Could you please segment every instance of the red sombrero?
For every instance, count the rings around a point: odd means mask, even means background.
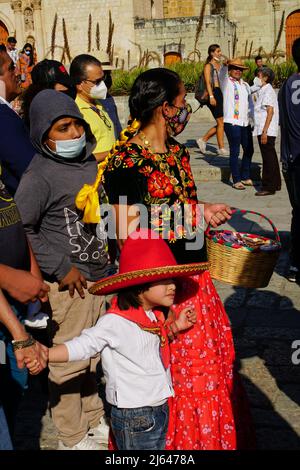
[[[173,254],[165,241],[159,237],[155,232],[147,229],[143,229],[136,232],[132,233],[125,243],[121,252],[119,268],[119,273],[96,282],[90,287],[89,292],[96,295],[104,295],[116,292],[122,289],[138,285],[157,281],[163,279],[191,276],[208,269],[208,263],[204,262],[198,263],[178,265]]]

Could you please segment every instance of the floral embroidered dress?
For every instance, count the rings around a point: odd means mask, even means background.
[[[175,396],[169,400],[170,410],[170,421],[166,448],[173,450],[231,450],[248,447],[244,440],[250,441],[251,437],[244,434],[243,424],[248,427],[250,421],[246,401],[236,379],[234,368],[235,355],[230,325],[225,310],[212,282],[208,270],[193,278],[199,286],[197,292],[188,292],[188,286],[184,287],[176,300],[175,311],[179,313],[185,306],[193,304],[197,313],[197,323],[190,329],[182,333],[170,344],[171,360],[171,367]],[[104,175],[105,179],[104,185],[111,204],[119,204],[119,196],[127,196],[127,205],[142,204],[147,206],[149,213],[153,214],[151,227],[162,233],[164,220],[172,215],[167,210],[159,214],[155,205],[182,208],[183,204],[189,204],[192,208],[191,215],[192,223],[197,223],[196,214],[197,194],[186,148],[172,139],[167,153],[154,154],[150,150],[133,143],[123,145],[118,152],[110,161]],[[196,250],[186,250],[186,231],[181,216],[177,218],[175,213],[168,233],[169,245],[179,264],[206,261],[206,247]],[[174,239],[179,232],[183,235],[183,239]],[[237,432],[238,427],[242,432]]]

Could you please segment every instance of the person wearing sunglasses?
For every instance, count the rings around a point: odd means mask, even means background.
[[[242,78],[242,74],[248,68],[240,58],[228,60],[227,66],[222,69],[219,76],[224,99],[224,129],[229,144],[230,152],[230,158],[229,160],[233,183],[233,188],[239,190],[245,190],[247,186],[254,186],[250,176],[251,162],[254,151],[252,134],[250,122],[253,118],[254,110],[250,86]],[[239,164],[239,155],[241,145],[243,150],[243,154],[241,168]]]
[[[70,75],[76,86],[77,92],[76,103],[80,110],[85,120],[89,125],[96,139],[97,144],[94,153],[98,162],[103,161],[115,142],[115,135],[114,126],[106,110],[100,101],[105,99],[107,95],[107,88],[105,84],[105,74],[102,68],[101,63],[97,58],[87,54],[82,54],[75,57],[70,66]]]

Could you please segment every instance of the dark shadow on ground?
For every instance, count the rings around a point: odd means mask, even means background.
[[[263,365],[255,369],[255,362],[251,364],[251,375],[265,384],[268,396],[253,383],[249,378],[241,375],[250,400],[251,410],[256,428],[258,448],[263,449],[285,450],[300,449],[300,437],[295,429],[274,408],[275,401],[284,414],[296,422],[297,405],[300,406],[300,366],[293,365],[291,357],[294,351],[291,346],[294,340],[300,339],[300,311],[293,307],[293,302],[289,298],[268,290],[262,291],[250,289],[235,288],[235,293],[225,301],[225,307],[231,321],[235,343],[238,369],[240,369],[242,359],[259,358],[263,361]],[[270,378],[270,374],[275,380],[275,385]]]

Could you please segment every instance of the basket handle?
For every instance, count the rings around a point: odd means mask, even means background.
[[[236,213],[237,214],[245,214],[249,213],[250,214],[254,214],[259,216],[266,220],[271,226],[274,232],[276,241],[280,243],[281,243],[279,234],[277,229],[272,221],[266,216],[258,212],[253,211],[249,210],[244,210],[232,207],[231,210],[232,210],[232,214]],[[208,234],[210,229],[210,225],[208,225],[207,230],[206,228],[205,234]]]

